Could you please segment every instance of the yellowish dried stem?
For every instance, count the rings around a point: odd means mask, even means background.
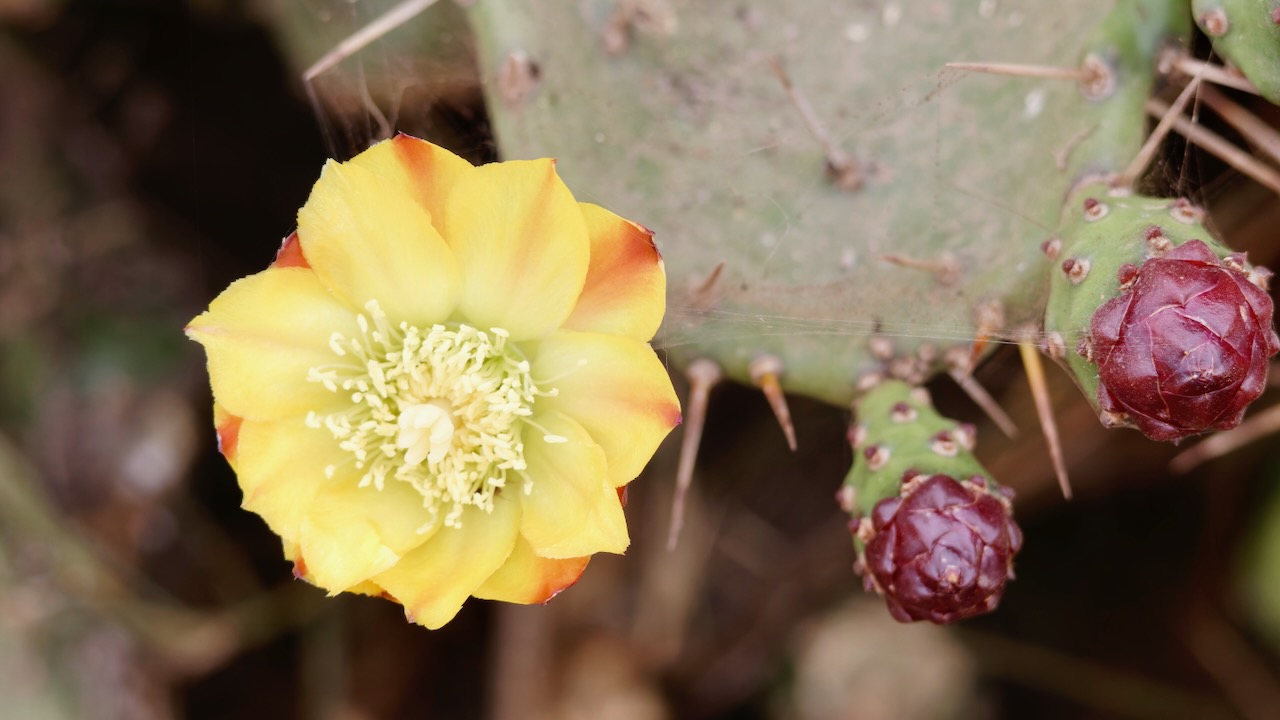
[[[1032,341],[1025,339],[1019,342],[1019,348],[1042,430],[1049,452],[1051,461],[1063,495],[1065,499],[1071,499],[1072,493],[1064,461],[1059,434],[1053,414],[1043,367],[1038,350]]]
[[[303,72],[303,80],[309,85],[312,80],[331,69],[344,59],[353,55],[435,4],[436,0],[405,0],[343,40]]]
[[[1236,169],[1280,195],[1280,172],[1264,164],[1249,154],[1236,147],[1215,133],[1180,116],[1174,116],[1174,129],[1193,143],[1205,149]],[[1150,115],[1163,118],[1170,109],[1169,104],[1154,98],[1147,100],[1146,109]]]
[[[959,265],[954,255],[944,251],[936,260],[924,260],[896,254],[887,254],[878,256],[878,260],[910,269],[925,271],[931,273],[941,285],[950,285],[955,283],[959,275]]]
[[[1063,79],[1082,81],[1089,77],[1088,71],[1082,68],[1077,68],[1006,63],[976,62],[953,62],[945,64],[947,68],[967,71],[1010,76],[1038,78]]]
[[[1248,110],[1233,101],[1224,94],[1210,86],[1206,86],[1201,89],[1200,99],[1251,143],[1255,149],[1267,155],[1276,163],[1280,163],[1280,132]]]
[[[847,190],[857,190],[862,184],[861,172],[855,159],[845,152],[831,136],[804,95],[795,87],[780,60],[775,56],[770,64],[793,105],[797,110],[810,133],[822,146],[829,171],[833,181],[839,186]]]
[[[1190,56],[1184,51],[1175,51],[1163,60],[1169,67],[1189,76],[1200,76],[1207,82],[1248,92],[1256,95],[1258,92],[1251,82],[1233,70],[1219,65],[1208,63]]]
[[[1193,76],[1177,97],[1167,113],[1163,116],[1127,167],[1113,180],[1113,187],[1122,188],[1132,188],[1135,181],[1146,169],[1159,146],[1171,130],[1175,121],[1179,118],[1200,85],[1201,76],[1197,74]]]
[[[711,360],[699,359],[691,363],[687,371],[690,387],[690,393],[684,425],[684,433],[677,470],[675,495],[673,499],[671,523],[669,530],[667,545],[668,550],[675,550],[684,522],[686,496],[691,485],[694,467],[704,428],[711,389],[722,379],[723,373],[719,366]]]
[[[1020,433],[1016,425],[1012,419],[981,384],[969,374],[961,370],[953,369],[948,373],[967,395],[973,400],[1007,437],[1016,438]]]
[[[778,421],[791,451],[797,451],[797,439],[790,411],[783,391],[780,385],[780,376],[783,370],[781,361],[775,356],[767,355],[758,358],[750,364],[749,370],[752,381],[761,389]]]
[[[1280,431],[1280,405],[1275,405],[1251,416],[1234,429],[1214,434],[1175,456],[1168,465],[1173,473],[1184,473],[1207,461],[1223,456],[1258,439]]]

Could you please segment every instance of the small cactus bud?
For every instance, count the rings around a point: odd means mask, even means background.
[[[1039,349],[1051,358],[1058,359],[1065,357],[1066,353],[1066,346],[1065,341],[1061,333],[1050,331],[1042,339],[1039,345]]]
[[[889,448],[879,444],[866,447],[863,452],[868,468],[873,471],[878,470],[886,465],[891,457],[891,452]]]
[[[894,405],[891,410],[891,420],[895,423],[901,424],[914,421],[918,415],[915,409],[905,402],[899,402]]]
[[[1255,267],[1246,272],[1251,283],[1265,292],[1269,290],[1270,280],[1273,274],[1269,269],[1262,267]]]
[[[1081,69],[1085,72],[1079,84],[1080,91],[1085,98],[1091,101],[1097,101],[1107,98],[1115,91],[1116,83],[1115,73],[1110,64],[1096,53],[1088,53],[1082,61]]]
[[[847,438],[852,448],[856,450],[860,449],[865,443],[867,439],[867,429],[865,425],[858,423],[850,427],[847,433]]]
[[[1088,259],[1076,258],[1069,258],[1064,260],[1061,266],[1062,270],[1070,282],[1074,285],[1078,285],[1086,279],[1089,272],[1091,263]]]
[[[1093,222],[1101,219],[1107,215],[1109,211],[1108,205],[1099,201],[1094,198],[1090,197],[1085,199],[1083,203],[1084,217],[1087,222]]]
[[[1126,415],[1150,439],[1174,441],[1212,429],[1229,429],[1239,424],[1245,409],[1265,388],[1268,358],[1280,351],[1280,341],[1272,328],[1273,308],[1271,298],[1249,281],[1249,275],[1224,263],[1200,240],[1191,240],[1161,256],[1143,262],[1130,289],[1102,304],[1091,319],[1092,354],[1098,365],[1098,401],[1101,411]]]
[[[987,489],[985,483],[961,482],[949,476],[939,474],[915,479],[899,496],[883,499],[872,509],[863,567],[869,587],[884,593],[890,613],[901,622],[927,620],[941,625],[988,612],[995,608],[1012,573],[1012,559],[1022,545],[1022,533],[1013,520],[1008,499]]]
[[[1169,209],[1171,217],[1180,223],[1189,224],[1202,223],[1205,217],[1205,212],[1203,208],[1192,203],[1185,198],[1178,198]]]
[[[930,447],[931,451],[944,457],[954,457],[957,453],[960,447],[956,440],[950,432],[946,431],[940,431],[933,436],[930,440]]]
[[[868,346],[871,356],[879,360],[886,361],[892,358],[894,354],[892,342],[885,336],[875,335],[868,339]]]
[[[1230,24],[1226,12],[1221,8],[1214,8],[1201,14],[1197,22],[1207,35],[1214,37],[1219,37],[1224,35],[1230,30]]]
[[[837,503],[844,512],[851,514],[856,510],[856,499],[857,495],[856,490],[853,486],[843,484],[836,494]]]
[[[1093,362],[1093,349],[1091,340],[1087,336],[1082,338],[1077,342],[1076,349],[1076,354],[1087,362]]]
[[[1144,237],[1146,244],[1146,251],[1147,257],[1155,257],[1163,255],[1171,249],[1172,243],[1159,226],[1154,225],[1147,228]]]
[[[1117,279],[1120,284],[1120,290],[1127,290],[1138,276],[1138,267],[1130,263],[1126,263],[1121,265],[1117,272]]]

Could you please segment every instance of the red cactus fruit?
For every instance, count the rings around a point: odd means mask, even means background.
[[[978,476],[964,483],[944,474],[909,478],[898,496],[885,499],[874,506],[862,566],[866,588],[884,594],[891,615],[902,623],[925,619],[941,625],[982,614],[995,609],[1012,574],[1012,558],[1022,545],[1022,532],[1012,518],[1009,499],[987,489],[986,481]]]
[[[1273,305],[1269,295],[1251,281],[1240,262],[1222,261],[1200,240],[1192,240],[1142,264],[1130,286],[1098,308],[1091,320],[1092,354],[1099,372],[1098,402],[1101,411],[1125,415],[1146,435],[1154,440],[1173,441],[1213,429],[1231,429],[1240,423],[1246,407],[1264,391],[1269,357],[1280,351],[1280,341],[1272,327]]]

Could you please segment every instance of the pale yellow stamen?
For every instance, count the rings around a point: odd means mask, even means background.
[[[374,300],[357,319],[359,335],[349,338],[335,332],[328,343],[340,362],[310,369],[308,379],[351,398],[350,408],[325,416],[309,413],[307,425],[328,430],[362,473],[358,485],[382,489],[387,481],[406,481],[419,491],[430,517],[420,531],[435,527],[442,513],[444,525],[457,527],[466,505],[491,512],[496,491],[505,486],[512,472],[523,479],[526,493],[533,485],[526,471],[523,440],[525,426],[532,427],[545,443],[563,440],[546,432],[530,419],[535,398],[555,393],[540,390],[531,378],[529,362],[507,340],[508,334],[499,327],[484,331],[462,324],[437,324],[425,329],[403,323],[394,328]],[[337,468],[328,468],[325,473],[332,477]]]

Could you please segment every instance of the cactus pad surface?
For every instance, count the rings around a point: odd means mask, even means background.
[[[1169,2],[1121,2],[1122,23],[1104,23],[1114,3],[975,2],[847,6],[816,2],[714,3],[553,3],[533,9],[522,3],[487,1],[471,8],[499,148],[506,158],[552,156],[583,200],[606,201],[655,230],[669,270],[669,315],[661,340],[678,363],[711,357],[733,378],[747,383],[751,361],[765,354],[781,359],[783,388],[843,405],[852,399],[859,378],[878,371],[918,381],[940,368],[949,347],[973,342],[983,309],[998,300],[1005,326],[1038,321],[1044,303],[1047,267],[1035,248],[1055,227],[1062,198],[1078,176],[1096,166],[1113,169],[1140,145],[1153,50],[1168,33]],[[947,62],[980,59],[1074,67],[1090,52],[1117,71],[1102,99],[1088,99],[1071,80],[980,77],[943,69]],[[875,335],[889,339],[888,355],[870,350]],[[821,132],[806,126],[810,116],[821,121]]]

